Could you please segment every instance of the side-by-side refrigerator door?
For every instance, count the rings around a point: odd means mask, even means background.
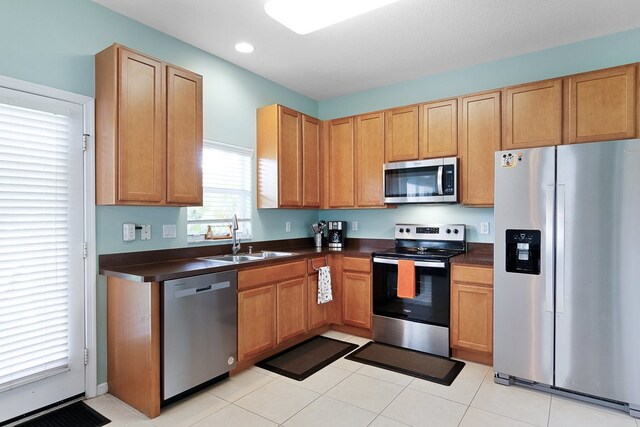
[[[556,347],[556,386],[567,389],[628,403],[637,407],[640,403],[640,262],[638,246],[640,241],[640,140],[626,140],[558,147],[558,220]]]
[[[552,384],[553,378],[554,323],[553,306],[553,255],[555,160],[555,147],[496,152],[495,184],[494,309],[494,371],[502,377],[510,376],[546,384]]]

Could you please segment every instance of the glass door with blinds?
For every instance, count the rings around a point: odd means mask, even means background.
[[[84,313],[85,265],[83,252],[84,232],[84,158],[82,148],[83,120],[83,106],[76,104],[8,89],[0,87],[0,422],[80,394],[84,394]]]

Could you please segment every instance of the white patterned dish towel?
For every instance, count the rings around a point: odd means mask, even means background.
[[[322,304],[330,302],[332,299],[331,276],[329,266],[323,266],[318,269],[318,294],[317,303]]]

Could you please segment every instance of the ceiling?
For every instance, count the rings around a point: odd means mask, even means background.
[[[322,100],[438,73],[640,27],[640,0],[404,0],[307,35],[298,35],[271,19],[263,10],[264,0],[92,0],[104,6],[316,100]],[[240,54],[233,48],[238,41],[248,41],[256,47],[252,54]]]

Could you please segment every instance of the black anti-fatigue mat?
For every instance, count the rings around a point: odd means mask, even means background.
[[[257,366],[290,378],[301,381],[316,372],[357,348],[358,345],[337,340],[321,336],[316,336],[297,345],[275,355],[257,364]]]
[[[16,427],[67,427],[71,426],[94,427],[101,427],[111,422],[111,421],[81,401],[79,401],[48,413],[42,415],[38,417],[20,424]]]
[[[402,348],[386,344],[374,342],[369,342],[356,351],[345,357],[347,359],[393,371],[449,386],[464,367],[464,362],[458,361],[443,357],[409,349]]]

